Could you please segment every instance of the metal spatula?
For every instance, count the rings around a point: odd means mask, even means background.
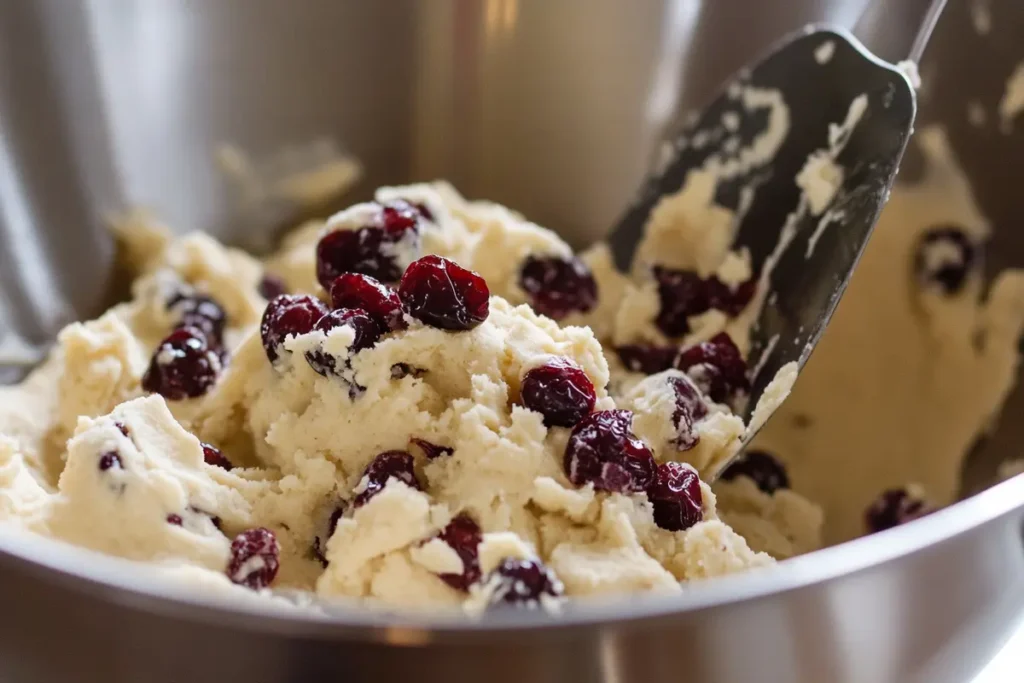
[[[769,382],[786,362],[805,364],[837,305],[885,203],[913,126],[916,109],[915,90],[905,70],[880,60],[843,29],[812,27],[786,40],[757,66],[740,72],[670,145],[666,161],[646,180],[636,200],[614,229],[610,242],[617,266],[628,271],[652,211],[663,198],[678,192],[692,172],[711,171],[717,180],[713,201],[736,212],[734,247],[748,249],[766,292],[762,310],[752,330],[751,395],[745,412],[748,419]],[[917,60],[945,2],[938,0],[928,7],[910,57]],[[804,191],[796,179],[801,175],[810,192]]]

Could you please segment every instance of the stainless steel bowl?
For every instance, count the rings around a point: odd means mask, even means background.
[[[289,146],[304,148],[325,138],[359,156],[367,168],[364,187],[426,177],[449,177],[468,194],[507,202],[580,244],[601,237],[649,163],[655,144],[685,109],[701,102],[721,79],[781,34],[806,22],[828,20],[853,28],[864,1],[754,3],[747,0],[454,0],[363,2],[232,0],[196,2],[5,0],[0,5],[0,328],[41,343],[66,319],[95,313],[105,303],[112,250],[102,225],[107,212],[132,204],[151,205],[179,229],[204,228],[234,243],[251,241],[256,219],[213,163],[213,149],[230,141],[259,162]],[[0,534],[0,681],[277,681],[338,680],[641,681],[966,681],[1007,637],[1024,608],[1024,476],[909,525],[786,562],[775,570],[694,584],[678,597],[577,605],[562,619],[506,614],[481,623],[396,617],[355,610],[290,613],[189,592],[122,561],[25,536]],[[1013,63],[1023,57],[1024,14],[1013,0],[991,2],[996,28],[985,40],[974,33],[968,0],[952,0],[922,70],[928,82],[922,116],[946,121],[982,204],[997,226],[990,267],[1024,264],[1024,238],[1016,226],[1024,201],[1013,185],[1024,170],[1023,138],[967,125],[967,97],[995,103]],[[1024,426],[1007,418],[972,463],[1018,454]],[[1007,410],[1024,408],[1024,392],[1017,391]]]

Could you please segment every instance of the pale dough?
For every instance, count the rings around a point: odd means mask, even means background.
[[[377,200],[405,199],[425,206],[434,218],[416,240],[398,245],[394,254],[404,265],[426,252],[447,256],[485,276],[492,294],[488,319],[473,330],[455,333],[413,323],[350,358],[349,383],[315,373],[302,353],[316,346],[342,355],[353,338],[350,327],[289,337],[276,364],[269,363],[257,329],[265,303],[256,290],[265,268],[283,277],[291,291],[320,292],[315,276],[315,244],[325,230],[357,229],[372,206],[361,205],[299,228],[265,264],[200,234],[173,240],[146,216],[134,215],[119,229],[129,264],[138,274],[132,299],[95,320],[64,329],[50,358],[23,385],[0,390],[0,522],[122,557],[223,577],[233,535],[258,525],[273,530],[281,547],[280,570],[273,586],[406,608],[480,608],[490,590],[484,584],[462,593],[437,577],[462,571],[461,557],[436,536],[456,514],[467,513],[481,526],[480,564],[485,572],[506,557],[540,558],[564,584],[568,596],[651,590],[678,592],[684,582],[772,564],[768,549],[781,558],[817,547],[818,508],[795,495],[734,494],[736,524],[748,529],[750,543],[723,522],[712,490],[702,483],[704,520],[681,532],[659,529],[646,494],[610,494],[570,485],[562,460],[570,429],[545,427],[541,415],[517,404],[524,373],[556,356],[574,360],[597,387],[596,410],[626,407],[635,410],[634,431],[650,445],[658,461],[684,460],[708,474],[738,452],[746,427],[726,406],[712,405],[695,427],[700,443],[687,452],[672,444],[674,399],[664,373],[647,378],[621,369],[600,340],[664,340],[651,323],[658,312],[649,277],[617,274],[604,247],[585,254],[601,291],[597,308],[558,323],[533,313],[518,282],[519,265],[530,255],[571,257],[572,251],[553,233],[494,203],[465,200],[444,182],[378,190]],[[200,398],[171,401],[143,392],[140,383],[154,349],[175,323],[165,304],[174,291],[209,293],[226,310],[229,362],[213,388]],[[751,277],[749,256],[728,250],[730,213],[710,203],[698,184],[658,211],[644,259],[680,239],[695,250],[691,266],[734,286]],[[352,510],[350,501],[367,485],[362,473],[377,453],[405,449],[414,456],[422,492],[394,479],[364,505]],[[712,312],[692,319],[688,344],[733,327],[745,350],[749,316],[736,321]],[[229,471],[204,463],[201,441],[217,445],[237,467]],[[412,443],[417,438],[452,449],[452,454],[429,461]],[[327,519],[344,500],[350,505],[329,534]],[[765,511],[757,526],[748,521],[752,504]],[[415,368],[416,373],[395,376],[396,366]],[[356,382],[366,390],[354,397],[348,387]],[[773,402],[783,398],[789,386],[773,393]]]

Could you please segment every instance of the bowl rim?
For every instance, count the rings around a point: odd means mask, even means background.
[[[680,593],[629,594],[627,599],[584,599],[574,602],[557,617],[538,611],[506,611],[475,618],[457,611],[424,613],[386,611],[347,604],[318,603],[327,609],[252,594],[241,599],[247,589],[216,591],[198,584],[186,582],[151,565],[102,554],[6,524],[0,524],[0,566],[13,565],[37,579],[113,603],[165,617],[205,622],[210,625],[285,637],[338,640],[355,640],[409,646],[433,643],[456,643],[507,636],[572,637],[591,629],[645,624],[764,599],[834,581],[906,558],[1020,512],[1020,518],[1009,522],[1020,524],[1024,519],[1024,475],[1020,475],[908,524],[832,546],[773,565],[728,576],[692,582]]]

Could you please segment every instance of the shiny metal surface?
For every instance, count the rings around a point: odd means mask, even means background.
[[[239,219],[227,181],[218,175],[211,150],[231,141],[256,159],[271,157],[284,145],[306,145],[326,136],[366,163],[367,185],[447,175],[470,195],[504,200],[582,244],[598,237],[626,203],[660,139],[683,111],[702,103],[724,78],[783,33],[811,20],[855,26],[865,2],[699,0],[462,0],[149,2],[141,0],[0,0],[0,285],[3,328],[43,342],[65,315],[91,315],[102,302],[111,247],[101,228],[104,215],[128,202],[153,205],[177,228],[207,228],[230,240],[244,241],[247,221]],[[1006,638],[1024,605],[1024,478],[1018,478],[905,527],[788,562],[777,570],[704,583],[671,600],[640,597],[621,604],[581,606],[556,623],[531,615],[476,624],[402,622],[359,611],[287,615],[219,604],[163,587],[155,579],[118,561],[22,537],[0,534],[0,681],[297,681],[318,680],[661,681],[954,682],[967,681]],[[996,232],[988,265],[994,269],[1024,262],[1018,179],[1024,171],[1024,137],[967,125],[965,95],[993,105],[1020,53],[1024,16],[1015,0],[992,1],[995,30],[985,41],[973,32],[967,0],[952,0],[926,57],[922,117],[944,119]],[[988,460],[1019,451],[1024,425],[1009,418],[980,451]],[[1018,390],[1006,409],[1020,414],[1024,398]]]

